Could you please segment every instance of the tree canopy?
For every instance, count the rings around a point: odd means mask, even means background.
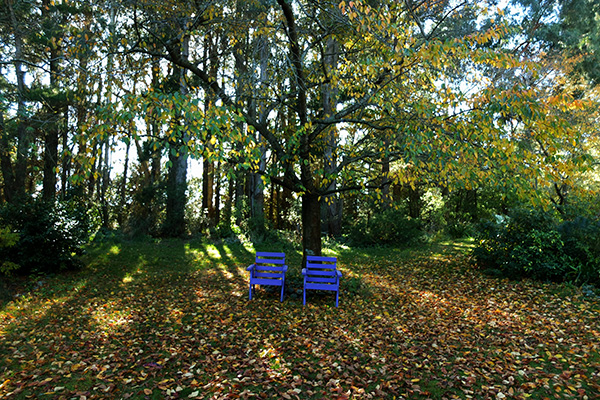
[[[294,197],[301,199],[302,240],[305,253],[321,253],[322,220],[327,219],[334,234],[344,195],[368,195],[384,208],[393,207],[389,188],[428,185],[450,190],[474,190],[486,185],[538,204],[563,205],[585,172],[593,169],[597,136],[597,62],[598,11],[596,3],[584,0],[563,3],[522,1],[501,9],[494,2],[402,1],[187,1],[63,2],[3,2],[0,32],[4,59],[0,83],[8,93],[1,98],[2,124],[1,158],[4,200],[11,201],[35,190],[36,182],[42,178],[45,198],[70,191],[95,196],[106,206],[113,195],[122,211],[129,202],[140,227],[156,217],[160,187],[165,184],[166,210],[163,233],[177,235],[184,233],[189,158],[202,159],[202,207],[215,225],[222,208],[231,219],[231,203],[239,191],[249,190],[250,215],[261,226],[265,220],[265,190],[271,188],[272,213],[285,213]],[[127,148],[120,186],[110,185],[114,147]],[[223,179],[230,179],[225,205],[220,203]],[[136,148],[137,164],[129,160],[130,148]],[[576,18],[576,10],[589,10],[584,18]],[[105,206],[103,218],[108,226],[108,210]]]

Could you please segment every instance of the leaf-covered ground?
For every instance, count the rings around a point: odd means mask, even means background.
[[[405,251],[392,249],[364,250],[339,249],[336,254],[344,275],[339,309],[334,307],[334,293],[309,293],[307,306],[302,307],[299,253],[286,250],[290,267],[285,301],[280,304],[278,290],[259,289],[254,300],[248,301],[246,266],[252,262],[254,248],[167,241],[98,245],[90,249],[84,272],[39,280],[28,293],[0,308],[0,398],[120,398],[179,398],[218,399],[243,398],[325,399],[411,398],[538,399],[571,398],[592,399],[600,397],[600,302],[567,285],[515,282],[486,277],[469,264],[468,257],[451,246]]]

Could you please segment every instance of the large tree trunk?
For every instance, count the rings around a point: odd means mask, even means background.
[[[163,233],[168,236],[175,237],[183,236],[186,232],[185,209],[187,200],[186,196],[187,186],[187,165],[188,155],[186,145],[188,141],[188,134],[184,134],[182,139],[179,143],[179,148],[169,153],[169,158],[171,165],[168,172],[167,183],[167,193],[166,218]],[[179,89],[181,94],[185,95],[189,94],[185,79],[185,69],[175,68],[174,73],[179,79],[180,85]],[[187,60],[189,48],[189,37],[186,35],[180,49],[182,58]]]
[[[305,193],[302,197],[302,230],[303,234],[302,238],[303,248],[303,265],[305,264],[306,256],[309,255],[321,255],[321,210],[319,196],[313,193]]]
[[[187,185],[187,155],[181,148],[182,152],[174,155],[170,154],[169,158],[171,162],[171,167],[169,168],[167,180],[167,193],[166,216],[163,232],[166,236],[173,237],[179,237],[184,235],[186,229],[185,216],[186,195]]]
[[[260,135],[257,135],[260,143],[260,158],[258,172],[252,174],[250,179],[251,187],[250,199],[251,203],[251,216],[258,232],[262,232],[265,228],[265,206],[264,183],[262,179],[262,174],[266,169],[266,147]],[[258,120],[262,123],[266,123],[267,118],[265,102],[260,97],[267,83],[268,73],[268,60],[270,52],[269,44],[265,36],[260,36],[257,42],[260,64],[260,73],[257,86],[262,89],[257,92],[259,97],[254,105],[258,108]]]

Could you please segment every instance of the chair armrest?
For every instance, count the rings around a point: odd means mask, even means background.
[[[336,272],[339,279],[340,277],[341,279],[342,275],[341,271],[337,270]]]
[[[255,267],[256,264],[253,264],[249,266],[245,269],[248,271],[252,271]]]
[[[306,268],[303,268],[302,271],[302,275],[305,276],[306,276],[307,272]]]
[[[283,265],[282,269],[283,267],[283,272],[286,273],[288,269],[288,266],[287,265]]]

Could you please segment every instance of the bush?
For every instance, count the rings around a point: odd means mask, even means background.
[[[407,245],[415,242],[423,237],[423,233],[420,221],[406,216],[402,211],[393,209],[377,213],[369,219],[360,219],[350,226],[348,237],[352,244],[360,246],[383,245]]]
[[[482,222],[479,226],[479,244],[473,254],[481,266],[502,276],[514,279],[528,277],[540,280],[587,282],[600,282],[600,223],[583,217],[568,221],[561,221],[557,215],[539,210],[513,209],[507,217],[497,216],[495,220]]]
[[[600,283],[600,220],[595,220],[589,217],[580,216],[570,221],[566,221],[559,225],[558,229],[565,244],[565,253],[577,262],[571,267],[570,278],[578,282],[589,283]]]
[[[18,240],[11,246],[0,248],[0,258],[11,265],[17,272],[26,274],[33,272],[54,272],[80,266],[77,256],[82,253],[81,246],[88,241],[95,228],[95,224],[87,204],[75,201],[50,203],[38,200],[31,201],[16,205],[5,204],[0,209],[0,226],[7,230],[10,225],[11,233],[18,235]],[[6,273],[11,271],[1,271]]]
[[[9,249],[13,247],[18,243],[19,239],[19,234],[11,231],[13,229],[7,226],[3,227],[0,226],[0,253],[4,249]],[[6,259],[0,259],[0,274],[8,274],[12,271],[21,267],[13,262]],[[0,292],[2,289],[0,286]]]

